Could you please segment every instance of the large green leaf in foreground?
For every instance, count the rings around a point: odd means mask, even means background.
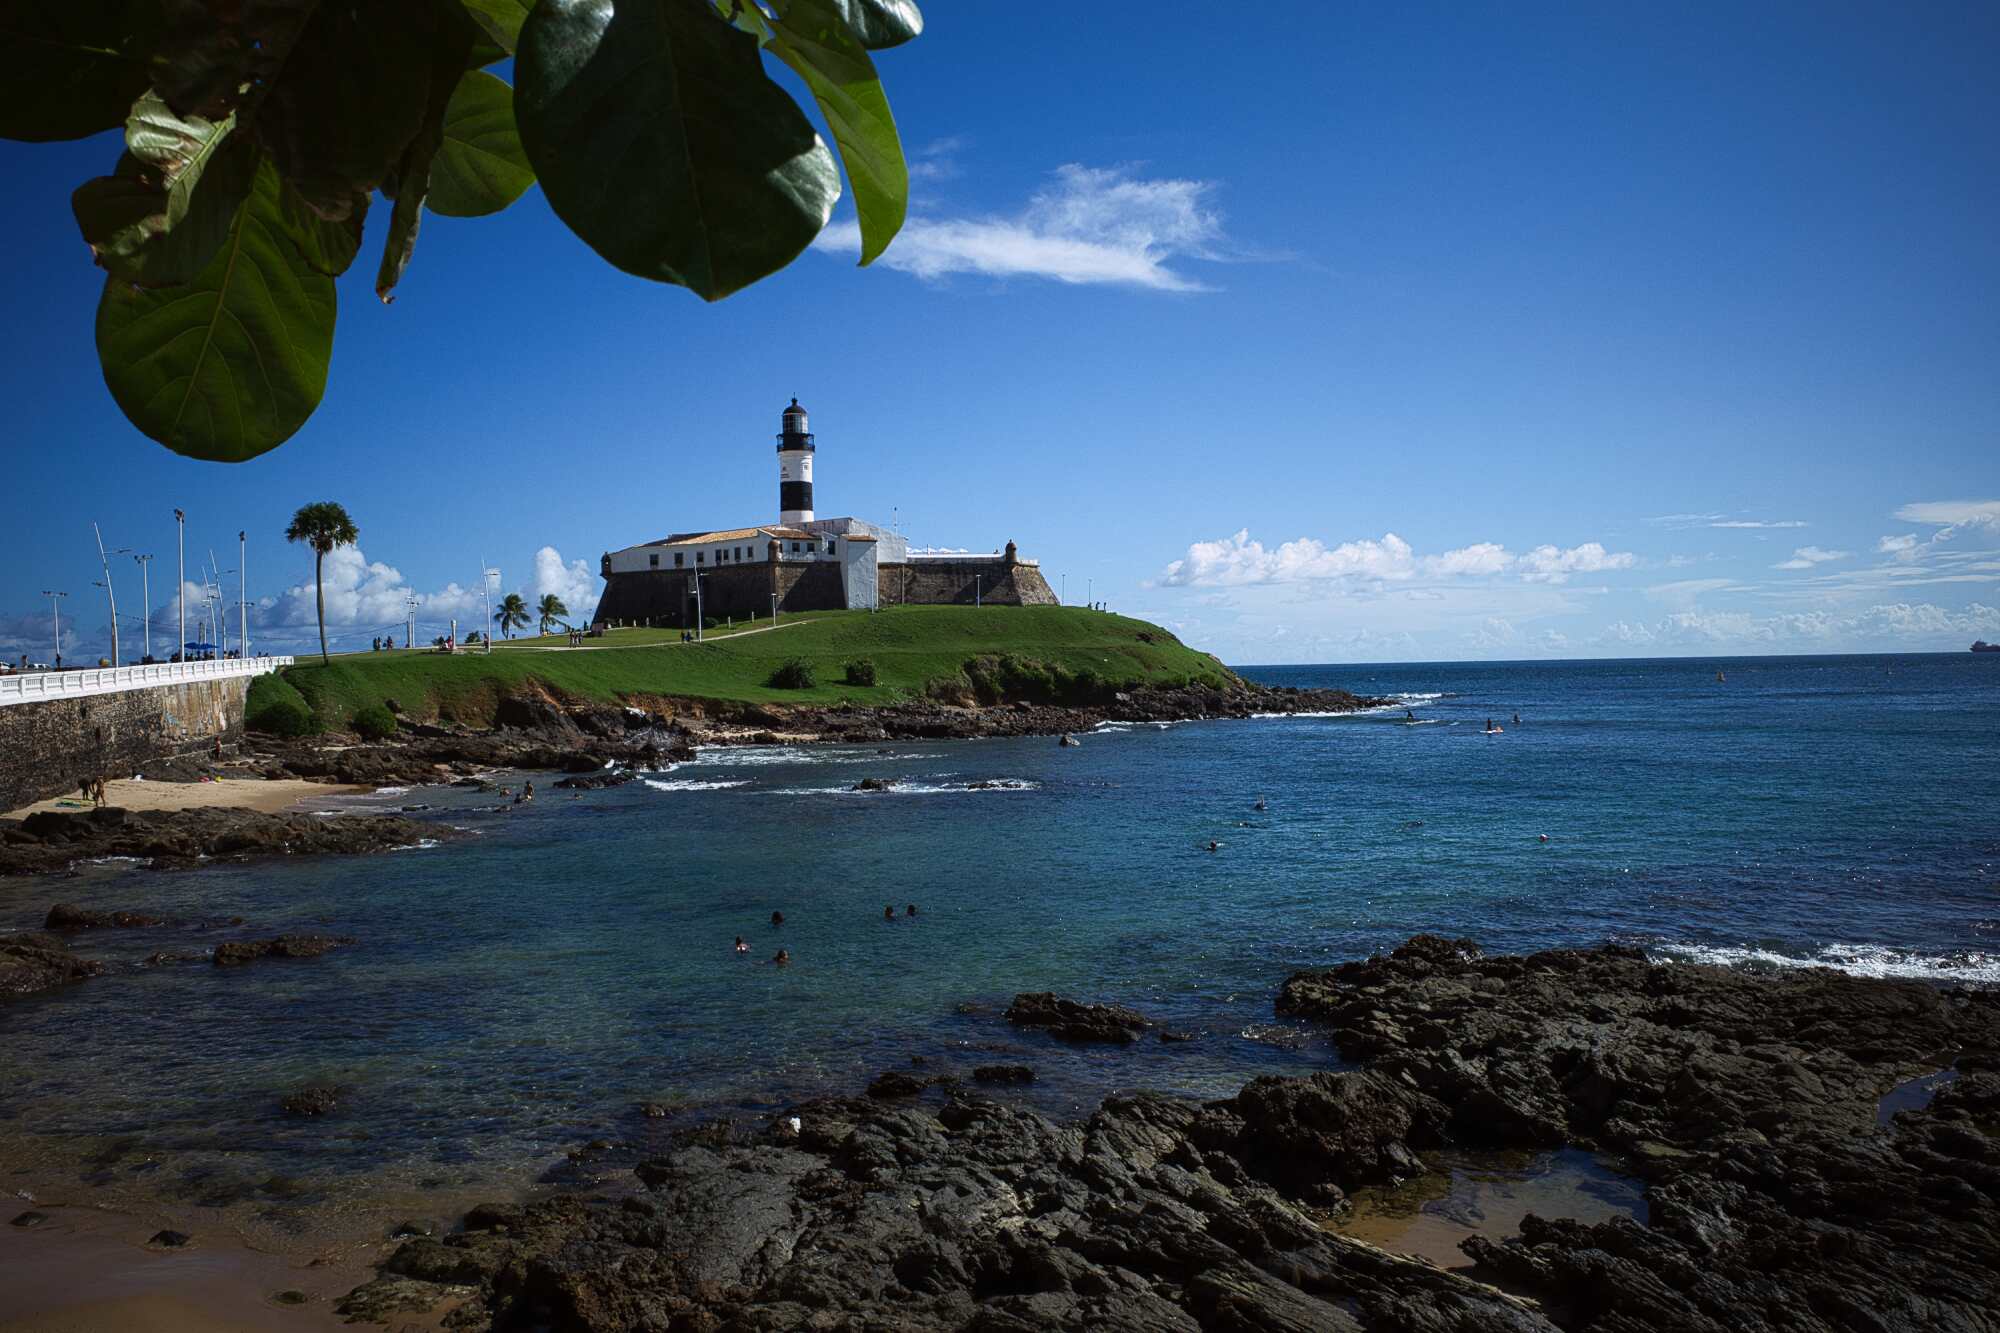
[[[181,285],[193,280],[223,244],[250,186],[258,155],[246,136],[233,135],[234,115],[216,124],[196,116],[177,117],[160,97],[149,92],[134,104],[126,129],[127,150],[115,175],[90,180],[74,192],[71,203],[81,231],[103,268],[122,279],[148,286]]]
[[[907,203],[908,171],[894,120],[871,58],[843,19],[836,0],[790,0],[781,19],[771,28],[770,49],[804,78],[832,130],[853,189],[862,241],[861,264],[866,265],[880,255],[903,225]]]
[[[159,28],[157,0],[0,0],[0,138],[36,141],[77,139],[124,123],[129,106],[149,85],[145,54]]]
[[[822,0],[826,7],[836,11],[866,49],[875,50],[897,46],[918,36],[924,27],[922,17],[915,0]],[[778,0],[778,13],[789,20],[793,10],[799,7],[798,0]]]
[[[709,301],[721,298],[777,270],[795,258],[826,224],[840,189],[834,162],[795,102],[765,75],[756,39],[733,28],[702,6],[677,0],[541,0],[522,27],[517,55],[517,117],[524,147],[551,205],[565,223],[610,263],[635,275],[687,286]]]
[[[219,251],[191,285],[168,289],[141,289],[115,277],[108,278],[97,315],[96,342],[107,386],[127,417],[144,433],[184,455],[215,461],[244,461],[285,441],[308,419],[324,392],[335,328],[336,300],[333,279],[309,266],[286,229],[278,176],[267,161],[258,168],[252,189]]]
[[[459,80],[445,115],[443,143],[432,163],[427,206],[436,213],[460,218],[495,213],[511,205],[536,179],[523,151],[514,115],[512,90],[502,79],[483,71],[472,71]]]

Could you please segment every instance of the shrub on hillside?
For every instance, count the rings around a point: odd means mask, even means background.
[[[395,735],[397,728],[397,718],[381,702],[365,706],[357,711],[353,719],[353,730],[365,740],[380,741]]]
[[[811,665],[801,659],[791,659],[782,664],[772,673],[767,682],[771,688],[784,689],[810,689],[816,685],[816,679]]]
[[[848,662],[844,669],[844,683],[851,686],[873,687],[877,684],[878,675],[876,664],[870,659],[863,658]]]
[[[925,697],[936,702],[953,705],[969,706],[977,702],[971,683],[963,673],[931,678],[924,684],[923,693]]]
[[[245,723],[250,730],[291,738],[312,734],[318,729],[311,709],[304,698],[291,684],[275,674],[256,677],[252,682],[246,698]]]
[[[1073,706],[1100,702],[1116,689],[1093,668],[1074,670],[1061,664],[1013,654],[980,656],[965,663],[964,673],[972,692],[981,703],[1021,702]]]

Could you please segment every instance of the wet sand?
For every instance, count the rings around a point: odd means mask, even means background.
[[[106,781],[107,805],[134,811],[166,811],[221,807],[246,809],[264,813],[282,813],[307,798],[370,792],[372,787],[334,784],[298,779],[227,778],[208,782],[180,782],[150,781],[135,778]],[[38,811],[87,812],[92,806],[73,795],[48,799],[9,813],[3,817],[17,820]]]
[[[225,1226],[160,1215],[10,1202],[2,1211],[10,1218],[32,1206],[51,1220],[30,1229],[0,1223],[0,1333],[253,1333],[275,1330],[315,1333],[352,1327],[333,1311],[335,1302],[373,1274],[371,1265],[399,1241],[328,1242],[315,1253],[280,1254],[254,1248]],[[149,1246],[149,1237],[178,1222],[178,1229],[192,1229],[193,1242],[180,1250]],[[446,1310],[400,1317],[398,1328],[436,1329]]]

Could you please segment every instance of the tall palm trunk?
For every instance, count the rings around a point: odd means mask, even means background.
[[[323,568],[324,552],[316,549],[315,578],[318,627],[322,651],[323,664],[330,665],[325,627],[323,581]]]

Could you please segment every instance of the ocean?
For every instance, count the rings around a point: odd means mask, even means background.
[[[76,947],[119,965],[111,975],[0,1007],[0,1173],[170,1199],[303,1207],[379,1187],[522,1185],[588,1139],[643,1145],[694,1116],[773,1109],[821,1092],[853,1093],[888,1067],[965,1074],[980,1063],[1030,1063],[1040,1077],[1015,1095],[1067,1116],[1134,1087],[1226,1097],[1251,1075],[1324,1069],[1337,1059],[1323,1036],[1274,1018],[1272,996],[1289,971],[1360,957],[1424,930],[1469,937],[1496,952],[1620,940],[1671,958],[2000,984],[2000,657],[1961,655],[1244,668],[1267,684],[1340,687],[1399,701],[1365,714],[1103,727],[1066,749],[1052,739],[706,750],[693,762],[575,799],[541,781],[532,806],[494,810],[494,796],[435,787],[307,802],[323,814],[408,807],[461,835],[378,857],[225,865],[160,875],[104,865],[68,877],[0,882],[0,929],[35,929],[53,901],[355,936],[355,945],[312,961],[140,966],[156,950],[196,949],[234,932],[174,928],[89,934]],[[1134,1006],[1195,1041],[1080,1050],[1011,1030],[1001,1016],[1015,992],[1041,990]],[[284,1117],[277,1098],[309,1082],[338,1085],[342,1106],[324,1121]],[[863,776],[896,780],[886,794],[851,791]]]

